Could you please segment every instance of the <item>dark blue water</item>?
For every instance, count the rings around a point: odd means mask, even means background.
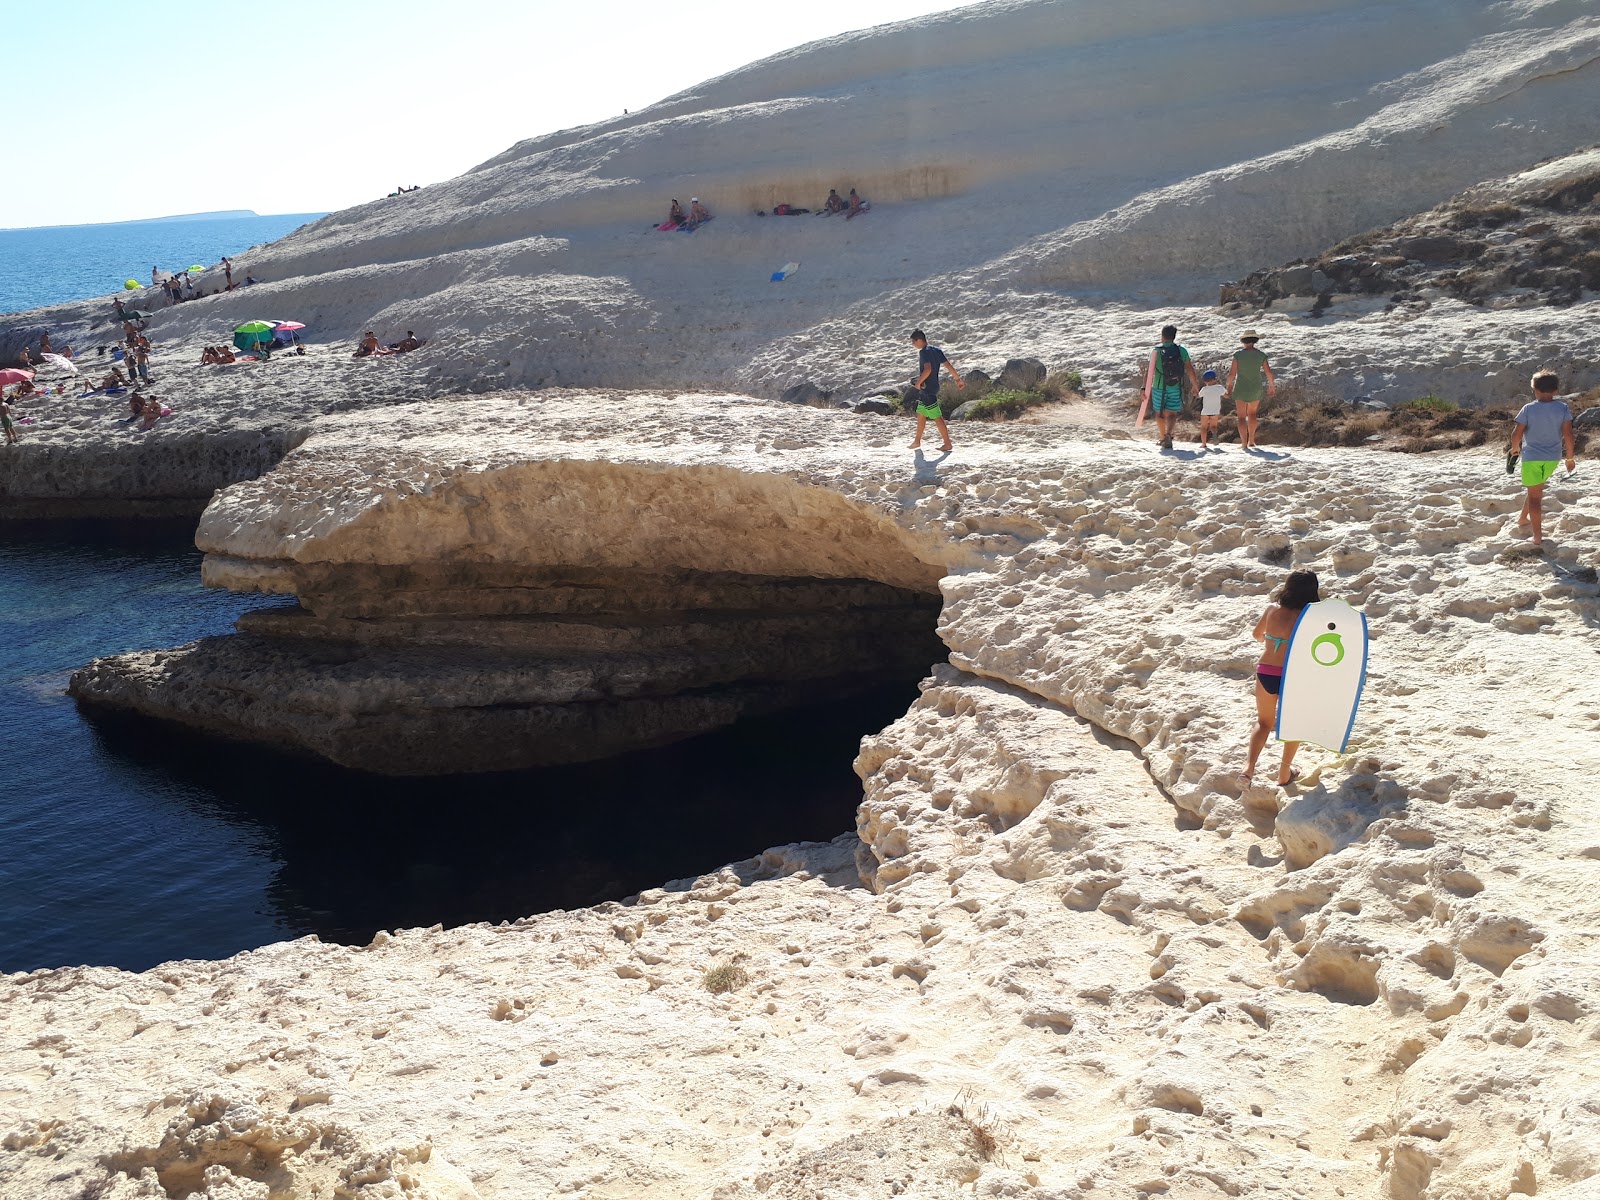
[[[137,222],[0,231],[0,313],[18,312],[49,304],[121,293],[127,278],[148,286],[152,265],[171,275],[192,265],[213,266],[225,255],[235,258],[237,279],[242,280],[249,260],[238,257],[252,246],[275,240],[325,214],[282,214],[276,215],[193,221]]]
[[[661,749],[575,767],[435,780],[385,780],[184,732],[144,719],[86,716],[62,692],[71,670],[95,657],[131,649],[170,646],[228,629],[238,613],[264,601],[201,589],[191,525],[0,524],[0,965],[0,972],[85,962],[139,969],[173,958],[212,958],[306,933],[362,944],[378,929],[505,919],[620,897],[794,840],[830,838],[851,828],[860,787],[850,768],[860,738],[899,717],[916,695],[915,679],[893,682],[853,702],[791,711]]]

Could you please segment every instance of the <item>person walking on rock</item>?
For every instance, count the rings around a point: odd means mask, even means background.
[[[1255,625],[1252,636],[1263,643],[1261,658],[1256,667],[1254,693],[1258,719],[1250,738],[1247,765],[1238,778],[1244,788],[1252,786],[1256,764],[1275,725],[1288,645],[1302,610],[1320,599],[1318,577],[1311,571],[1293,571]],[[1282,759],[1277,779],[1279,787],[1288,785],[1298,776],[1292,762],[1300,742],[1286,742],[1283,746]]]
[[[1572,414],[1569,406],[1556,398],[1561,382],[1554,371],[1542,370],[1532,377],[1531,386],[1536,399],[1524,405],[1516,416],[1508,451],[1510,455],[1521,454],[1521,481],[1527,492],[1518,521],[1519,528],[1531,525],[1533,547],[1542,548],[1543,495],[1545,486],[1555,473],[1564,447],[1566,468],[1570,473],[1575,467],[1575,450]]]
[[[1259,406],[1264,397],[1275,396],[1275,378],[1265,354],[1256,347],[1260,336],[1255,330],[1246,330],[1241,336],[1242,348],[1234,353],[1227,383],[1227,387],[1235,405],[1239,436],[1243,448],[1247,450],[1256,448],[1257,415]]]
[[[1150,411],[1155,415],[1161,438],[1161,449],[1171,450],[1179,416],[1182,412],[1184,380],[1188,380],[1196,392],[1199,388],[1199,381],[1188,350],[1177,342],[1177,327],[1168,324],[1161,331],[1161,342],[1151,351],[1144,392]]]
[[[919,373],[914,380],[918,392],[916,411],[917,426],[915,439],[910,448],[915,449],[921,446],[927,420],[933,420],[942,438],[941,451],[948,452],[954,448],[940,407],[938,393],[940,384],[939,369],[942,365],[955,380],[958,388],[964,388],[964,380],[942,350],[928,344],[925,333],[918,328],[911,335],[912,344],[919,350]]]

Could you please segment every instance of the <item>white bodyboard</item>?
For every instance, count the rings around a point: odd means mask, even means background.
[[[1286,655],[1278,709],[1276,735],[1280,741],[1311,742],[1342,754],[1354,722],[1366,676],[1368,653],[1367,625],[1365,615],[1341,600],[1324,600],[1304,608],[1294,628]]]

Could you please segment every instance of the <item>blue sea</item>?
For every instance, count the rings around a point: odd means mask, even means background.
[[[127,278],[148,286],[152,265],[172,274],[193,265],[214,266],[224,255],[235,258],[238,266],[248,268],[248,261],[237,261],[250,247],[276,240],[325,214],[310,213],[193,220],[138,222],[0,230],[0,314],[24,311],[50,304],[121,293]]]
[[[794,840],[831,838],[852,828],[861,788],[850,767],[861,736],[895,720],[917,696],[916,678],[904,679],[852,700],[755,719],[687,742],[590,764],[505,774],[420,780],[383,779],[188,732],[146,719],[82,711],[63,692],[72,670],[98,656],[225,633],[242,611],[271,601],[201,588],[192,523],[0,522],[0,946],[0,973],[73,963],[140,969],[174,958],[213,958],[307,933],[363,944],[379,929],[500,920],[614,899]]]

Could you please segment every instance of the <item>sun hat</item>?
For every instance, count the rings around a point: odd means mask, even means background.
[[[1240,335],[1240,341],[1255,340],[1259,340],[1260,336],[1254,329],[1248,329]]]

